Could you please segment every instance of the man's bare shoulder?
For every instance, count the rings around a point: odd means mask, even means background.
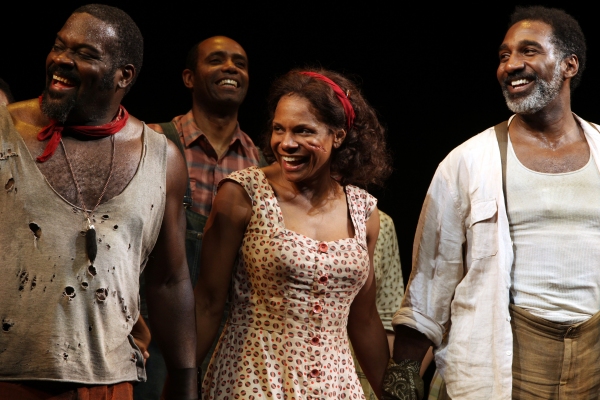
[[[169,140],[166,140],[167,144],[167,203],[174,202],[180,204],[188,185],[188,171],[183,157],[176,145]]]
[[[176,144],[169,140],[167,140],[167,161],[169,168],[173,169],[177,171],[177,173],[185,172],[187,175],[187,168],[183,157],[179,149]]]
[[[164,134],[162,127],[157,123],[150,123],[146,125],[151,129],[159,133]]]
[[[118,134],[122,137],[128,140],[134,140],[141,139],[144,125],[142,121],[131,115],[130,114],[127,123],[120,133]]]
[[[12,118],[16,130],[23,136],[36,135],[38,131],[50,122],[47,117],[43,115],[40,108],[38,98],[29,100],[13,103],[7,106],[7,108]]]

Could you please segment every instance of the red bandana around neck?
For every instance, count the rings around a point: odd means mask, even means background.
[[[94,137],[104,137],[113,135],[121,130],[127,122],[129,114],[124,107],[120,104],[118,113],[113,120],[105,124],[97,126],[64,126],[54,119],[38,133],[37,137],[38,141],[43,141],[50,138],[43,153],[36,158],[37,161],[43,163],[52,157],[60,143],[62,136],[62,131],[65,130],[79,134]],[[39,99],[41,105],[42,95]]]

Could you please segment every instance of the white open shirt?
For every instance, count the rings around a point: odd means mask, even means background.
[[[401,307],[394,316],[393,323],[409,326],[425,334],[436,346],[436,365],[446,383],[449,396],[454,399],[468,400],[511,399],[512,385],[512,352],[513,346],[509,312],[510,273],[513,260],[513,252],[503,192],[500,154],[495,132],[492,127],[470,139],[456,148],[440,163],[427,193],[416,230],[413,252],[413,269]],[[597,127],[575,116],[582,127],[596,165],[600,169],[600,134]]]

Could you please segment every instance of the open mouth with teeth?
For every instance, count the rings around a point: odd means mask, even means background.
[[[281,156],[283,163],[284,168],[289,169],[293,169],[298,167],[305,163],[307,161],[307,157],[295,156]]]
[[[519,88],[525,86],[531,82],[533,81],[529,79],[521,78],[523,79],[512,80],[510,83],[510,85],[514,88]]]
[[[52,75],[52,80],[51,85],[56,88],[63,89],[71,88],[75,86],[75,83],[68,79],[59,76],[55,74]]]
[[[223,79],[217,82],[218,86],[222,86],[238,88],[239,87],[239,83],[236,81],[232,79]]]

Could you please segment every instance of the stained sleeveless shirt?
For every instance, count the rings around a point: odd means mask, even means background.
[[[86,255],[82,209],[66,200],[53,189],[42,174],[20,135],[15,129],[6,107],[0,107],[0,316],[2,327],[0,334],[0,380],[43,380],[99,384],[145,380],[143,358],[130,333],[139,315],[139,278],[157,239],[164,213],[166,194],[166,138],[144,125],[142,154],[137,171],[122,193],[100,205],[92,215],[97,234],[98,253],[92,267]]]

